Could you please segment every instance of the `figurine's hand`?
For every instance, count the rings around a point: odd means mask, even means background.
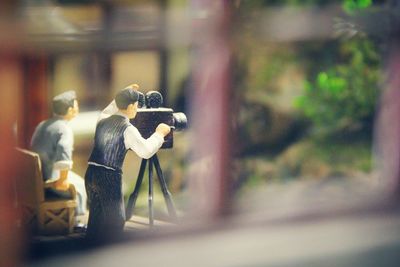
[[[57,180],[54,185],[55,189],[62,191],[66,191],[69,189],[70,183],[69,185],[68,181],[63,181]]]
[[[171,130],[170,126],[166,125],[168,124],[161,123],[157,126],[156,131],[156,132],[160,134],[165,137]]]

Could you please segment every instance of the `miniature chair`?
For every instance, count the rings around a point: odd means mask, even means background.
[[[17,155],[18,163],[20,167],[16,183],[16,192],[17,204],[21,211],[21,223],[28,227],[34,232],[47,235],[58,234],[68,234],[72,233],[75,222],[75,209],[77,205],[76,198],[76,192],[74,186],[70,185],[70,190],[73,197],[70,199],[45,199],[45,189],[53,185],[50,183],[44,183],[42,175],[40,159],[38,154],[24,149],[17,148]]]

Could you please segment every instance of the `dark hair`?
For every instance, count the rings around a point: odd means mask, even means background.
[[[76,99],[76,95],[75,91],[68,91],[54,97],[52,101],[53,111],[56,115],[62,115],[60,116],[66,115],[68,110],[70,107],[74,107],[74,102]]]
[[[115,100],[116,104],[118,108],[123,110],[127,109],[128,105],[133,104],[138,101],[139,97],[139,96],[138,92],[130,88],[127,88],[122,90],[116,95]]]

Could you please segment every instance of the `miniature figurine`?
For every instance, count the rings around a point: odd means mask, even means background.
[[[101,114],[97,124],[94,140],[94,146],[88,164],[88,168],[85,177],[85,183],[90,205],[89,212],[89,218],[87,232],[87,238],[92,239],[101,240],[122,232],[125,222],[125,213],[122,189],[122,166],[127,150],[132,149],[139,157],[148,159],[158,151],[164,142],[164,138],[170,131],[170,126],[160,122],[155,131],[148,139],[144,139],[136,128],[128,121],[136,116],[138,105],[139,94],[135,89],[139,86],[135,85],[126,88],[120,91],[110,105],[105,108]]]
[[[45,193],[47,198],[72,198],[68,189],[70,183],[76,187],[78,204],[76,211],[76,215],[83,215],[86,211],[86,202],[87,198],[83,178],[71,171],[73,163],[72,158],[74,136],[68,122],[77,116],[79,109],[75,91],[68,91],[54,97],[52,102],[54,117],[40,123],[36,128],[32,137],[31,144],[31,149],[35,152],[39,154],[42,167],[43,179],[48,182],[55,179],[54,187],[46,189]]]

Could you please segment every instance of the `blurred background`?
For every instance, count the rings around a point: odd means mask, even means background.
[[[142,265],[183,266],[201,264],[194,259],[204,259],[205,266],[378,266],[397,266],[399,246],[398,190],[400,150],[398,89],[400,85],[398,44],[400,0],[234,0],[230,1],[170,0],[166,1],[20,0],[0,3],[0,99],[4,114],[0,122],[4,149],[1,153],[3,187],[1,197],[0,256],[4,255],[4,266],[26,265],[41,266],[62,265],[93,266],[117,254],[123,266],[128,264],[131,250]],[[71,123],[75,135],[74,154],[74,171],[83,177],[92,145],[97,116],[119,90],[133,83],[139,84],[142,92],[157,90],[164,95],[164,106],[188,115],[189,129],[174,134],[174,148],[159,151],[160,162],[180,218],[176,227],[168,228],[168,240],[155,238],[163,234],[151,232],[152,240],[161,251],[165,241],[170,243],[171,254],[185,252],[187,256],[175,260],[162,253],[149,262],[147,234],[129,247],[135,236],[119,247],[91,252],[98,256],[89,260],[85,252],[68,254],[65,258],[43,246],[38,257],[30,251],[30,240],[15,222],[20,213],[13,194],[13,170],[19,166],[12,156],[14,146],[28,148],[35,125],[51,116],[51,97],[67,90],[76,90],[81,112]],[[126,198],[133,191],[141,159],[129,151],[123,167],[124,191]],[[155,214],[157,220],[170,221],[161,192],[156,185]],[[148,217],[146,178],[135,211],[138,216]],[[220,260],[212,260],[212,252],[217,253]]]

